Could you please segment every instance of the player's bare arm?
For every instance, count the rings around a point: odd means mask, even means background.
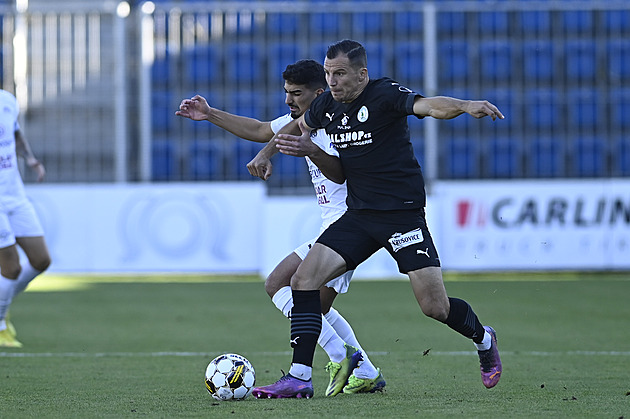
[[[205,120],[241,138],[255,142],[267,142],[273,137],[273,133],[270,122],[265,122],[252,118],[232,114],[210,106],[205,98],[199,95],[197,95],[189,99],[182,100],[178,111],[175,112],[176,115],[188,118],[197,121],[201,121]]]
[[[35,157],[27,140],[19,129],[15,133],[15,140],[16,154],[24,158],[27,165],[33,170],[34,170],[37,176],[37,182],[41,182],[44,178],[46,173],[44,165]]]
[[[345,178],[339,158],[327,153],[311,141],[311,135],[312,129],[304,124],[303,122],[299,122],[301,133],[300,137],[288,134],[281,134],[274,140],[279,151],[284,154],[299,157],[308,157],[321,171],[324,176],[335,183],[342,184],[345,180]]]
[[[496,106],[486,100],[480,101],[463,100],[445,96],[436,96],[427,98],[417,97],[414,103],[413,109],[415,114],[419,116],[429,116],[438,119],[452,119],[464,113],[466,113],[478,119],[488,116],[494,120],[499,119],[504,119],[503,115]]]

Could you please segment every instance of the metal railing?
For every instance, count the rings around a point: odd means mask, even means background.
[[[49,182],[125,182],[130,181],[251,180],[244,166],[261,146],[243,141],[207,123],[192,122],[173,116],[181,99],[197,93],[206,96],[214,107],[268,121],[286,112],[281,75],[284,66],[304,57],[323,60],[327,45],[345,38],[357,39],[367,47],[370,77],[389,76],[425,95],[444,94],[463,98],[492,100],[506,115],[506,120],[494,123],[462,117],[449,121],[409,119],[413,144],[429,183],[436,179],[473,179],[611,177],[630,175],[630,22],[630,3],[623,1],[498,1],[465,1],[219,2],[147,2],[125,7],[126,3],[35,3],[26,10],[0,9],[2,41],[0,79],[5,89],[15,92],[23,109],[23,127],[48,169]],[[269,188],[281,194],[310,189],[307,171],[302,160],[279,156]]]

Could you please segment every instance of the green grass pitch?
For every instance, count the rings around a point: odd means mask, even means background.
[[[533,418],[630,418],[630,274],[574,273],[445,274],[447,293],[470,301],[482,322],[496,328],[505,372],[496,388],[488,390],[481,383],[477,356],[471,343],[444,325],[423,316],[406,281],[353,281],[349,293],[338,297],[336,307],[351,323],[374,364],[381,368],[388,384],[384,393],[323,397],[328,378],[323,368],[327,360],[320,347],[316,351],[314,374],[315,398],[308,400],[257,400],[251,397],[241,402],[218,402],[209,397],[202,379],[207,362],[223,352],[237,352],[247,357],[256,368],[258,386],[276,381],[290,364],[289,324],[265,294],[261,279],[252,277],[219,277],[175,275],[126,277],[62,277],[46,274],[12,304],[11,317],[25,348],[17,350],[0,348],[0,418],[87,418],[91,417],[222,418],[414,418],[418,417]]]

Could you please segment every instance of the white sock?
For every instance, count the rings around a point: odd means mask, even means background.
[[[14,297],[26,289],[26,288],[31,281],[41,273],[41,272],[32,267],[30,263],[27,261],[22,265],[22,269],[16,281],[16,284],[14,292]]]
[[[0,275],[0,320],[4,319],[8,310],[14,295],[14,291],[16,284],[16,280],[9,279],[4,277]]]
[[[363,357],[363,361],[359,363],[358,368],[354,370],[354,375],[358,378],[369,379],[373,379],[377,377],[379,373],[368,357],[367,352],[362,348],[357,339],[352,328],[345,318],[336,310],[331,307],[329,312],[324,317],[340,337],[345,342],[361,350]]]
[[[0,322],[0,331],[2,331],[6,329],[7,329],[7,325],[5,319],[1,319]]]
[[[486,331],[484,334],[484,337],[481,344],[474,343],[478,351],[483,351],[488,350],[491,348],[491,344],[492,336]]]
[[[322,329],[317,343],[324,349],[331,361],[339,363],[346,357],[346,351],[344,346],[344,342],[328,322],[325,316],[322,316]],[[272,298],[274,305],[287,317],[289,317],[293,304],[291,287],[285,286],[276,292]]]
[[[292,363],[289,372],[290,375],[299,379],[306,381],[310,380],[312,375],[312,367],[307,366],[303,364]]]

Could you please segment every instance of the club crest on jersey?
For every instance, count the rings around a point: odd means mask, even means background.
[[[422,232],[420,228],[413,230],[406,233],[394,233],[388,241],[392,247],[393,251],[396,252],[401,249],[408,246],[419,243],[423,242],[424,240]]]
[[[357,117],[358,121],[361,123],[362,123],[368,120],[369,114],[368,110],[366,106],[362,106],[358,112]]]

